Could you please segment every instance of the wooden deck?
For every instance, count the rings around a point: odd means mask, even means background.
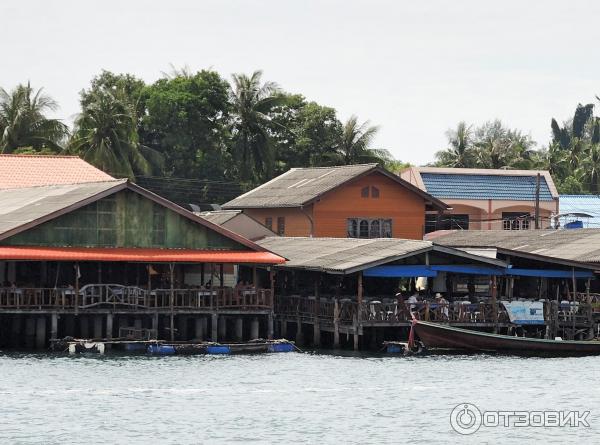
[[[271,311],[273,303],[271,289],[260,289],[237,290],[230,288],[217,288],[209,290],[199,289],[153,289],[149,291],[140,287],[115,284],[88,284],[77,291],[71,288],[0,288],[0,311],[4,313],[45,312],[132,312],[141,313],[150,312],[177,311],[207,313],[226,311],[237,313]]]

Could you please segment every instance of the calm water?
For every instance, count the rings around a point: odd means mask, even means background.
[[[243,442],[268,443],[492,443],[529,443],[534,440],[552,443],[598,443],[600,426],[600,358],[581,358],[533,359],[485,356],[433,356],[416,358],[339,356],[329,354],[291,353],[254,356],[213,357],[80,357],[6,354],[0,356],[0,443],[51,443],[96,443],[220,443]],[[590,410],[590,428],[482,428],[472,436],[460,436],[451,430],[449,419],[451,410],[460,402],[471,402],[483,410]]]

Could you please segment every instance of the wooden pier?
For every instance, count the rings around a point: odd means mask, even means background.
[[[544,325],[516,325],[510,322],[507,312],[499,303],[478,303],[474,304],[462,302],[438,304],[428,302],[418,303],[412,307],[400,300],[358,302],[349,298],[341,298],[286,296],[277,296],[275,302],[275,313],[280,335],[288,338],[295,336],[297,344],[309,343],[316,347],[326,345],[334,348],[345,347],[356,349],[378,349],[384,341],[407,340],[412,318],[411,311],[417,319],[448,324],[457,327],[514,335],[523,335],[524,331],[543,338],[588,339],[596,337],[600,320],[600,305],[581,303],[566,306],[555,301],[544,301]],[[323,333],[327,334],[329,339],[323,342]]]
[[[103,338],[110,339],[121,336],[123,330],[128,331],[131,339],[140,338],[139,333],[151,331],[155,333],[153,339],[160,338],[171,340],[204,340],[219,341],[229,339],[239,341],[260,338],[273,338],[273,301],[271,289],[247,289],[237,291],[231,288],[199,289],[155,289],[148,291],[138,287],[113,284],[86,285],[78,291],[68,288],[59,289],[41,288],[0,288],[0,343],[4,346],[46,348],[51,340],[68,336],[82,338]]]

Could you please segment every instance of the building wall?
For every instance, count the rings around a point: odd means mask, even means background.
[[[323,196],[321,200],[314,204],[315,236],[320,237],[347,237],[348,230],[347,223],[348,218],[373,218],[392,219],[392,236],[396,238],[422,239],[424,230],[425,203],[421,197],[403,187],[396,182],[379,173],[374,173],[350,182]],[[361,190],[365,187],[374,187],[379,188],[379,198],[370,197],[366,198],[361,197]]]
[[[446,211],[445,214],[469,214],[469,230],[499,230],[503,229],[502,212],[527,212],[534,216],[535,212],[535,203],[527,201],[487,200],[466,200],[444,199],[444,202],[451,206],[452,210]],[[540,201],[540,217],[541,227],[546,228],[550,226],[550,216],[558,212],[558,201]],[[533,220],[530,224],[530,229],[534,228]]]
[[[129,190],[123,190],[6,239],[0,242],[4,245],[19,245],[105,247],[170,248],[248,250],[245,246],[150,200],[141,195]]]
[[[285,232],[279,235],[283,236],[298,237],[310,236],[311,229],[310,216],[312,219],[313,209],[312,205],[302,210],[298,208],[283,208],[261,209],[245,209],[244,213],[258,221],[262,224],[266,224],[267,217],[272,219],[272,231],[277,233],[277,222],[279,217],[284,218],[285,224]]]

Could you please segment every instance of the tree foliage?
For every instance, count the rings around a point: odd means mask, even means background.
[[[29,83],[25,85],[19,85],[9,93],[0,87],[0,154],[6,154],[21,150],[58,152],[62,150],[62,144],[68,134],[68,127],[59,120],[46,117],[46,113],[57,109],[58,105],[51,97],[43,93],[42,89],[35,91]]]

